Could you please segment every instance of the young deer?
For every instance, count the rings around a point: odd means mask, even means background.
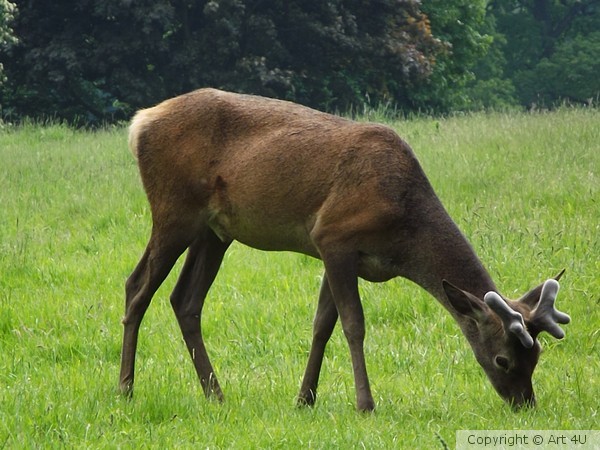
[[[531,290],[516,302],[503,298],[471,247],[443,207],[409,146],[394,131],[381,125],[358,123],[287,102],[203,88],[138,112],[130,126],[129,145],[139,164],[142,181],[151,207],[153,227],[145,253],[126,283],[126,306],[120,378],[120,391],[130,396],[133,389],[135,355],[140,324],[153,295],[186,248],[189,252],[170,300],[206,397],[224,398],[205,348],[201,332],[201,314],[205,298],[227,249],[233,240],[264,250],[299,252],[322,260],[325,268],[315,319],[312,345],[297,403],[313,405],[325,348],[339,316],[349,345],[359,410],[373,410],[374,404],[368,380],[363,347],[365,324],[358,288],[358,277],[379,283],[400,275],[422,286],[442,304],[456,320],[497,393],[514,406],[535,403],[531,379],[541,348],[535,337],[543,330],[560,339],[565,335],[556,323],[567,324],[570,317],[553,308],[560,275]]]

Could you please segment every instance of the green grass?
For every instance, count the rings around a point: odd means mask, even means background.
[[[514,414],[494,392],[453,320],[433,298],[402,278],[383,284],[361,283],[367,323],[367,362],[378,411],[369,416],[355,412],[354,389],[347,347],[339,326],[332,339],[324,363],[318,402],[314,409],[298,409],[293,406],[306,361],[322,268],[319,261],[289,253],[263,253],[236,244],[230,249],[206,305],[203,323],[208,349],[227,398],[223,406],[204,399],[168,301],[181,262],[159,290],[140,330],[135,398],[126,402],[117,391],[122,326],[124,281],[140,258],[150,230],[150,216],[133,159],[127,149],[124,128],[85,133],[51,125],[0,129],[0,397],[0,448],[68,447],[73,448],[433,448],[454,447],[456,429],[595,429],[598,425],[600,389],[600,112],[568,109],[548,114],[477,115],[440,120],[418,119],[392,124],[415,150],[444,204],[472,243],[505,295],[515,297],[566,267],[557,306],[573,316],[562,342],[541,335],[545,349],[534,377],[539,407]]]

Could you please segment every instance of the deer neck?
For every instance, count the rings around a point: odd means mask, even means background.
[[[465,317],[459,314],[450,306],[441,281],[446,280],[457,287],[482,299],[487,292],[497,289],[491,277],[475,253],[471,245],[445,211],[441,210],[431,220],[424,222],[422,229],[415,235],[418,243],[415,247],[418,253],[413,255],[413,262],[403,275],[420,285],[439,301],[453,316],[460,323],[464,321]]]

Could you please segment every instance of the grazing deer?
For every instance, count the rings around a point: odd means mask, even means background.
[[[201,331],[201,316],[204,300],[233,239],[258,249],[299,252],[322,260],[325,268],[314,324],[312,344],[297,403],[314,405],[324,351],[339,316],[350,350],[359,411],[374,410],[364,355],[365,322],[358,287],[358,277],[378,282],[401,276],[414,281],[430,293],[451,313],[469,342],[478,361],[501,397],[516,407],[535,402],[531,379],[541,349],[535,337],[544,330],[559,339],[565,335],[557,324],[569,323],[569,316],[554,309],[560,274],[540,285],[515,302],[500,297],[492,279],[442,205],[409,146],[390,129],[381,125],[358,123],[288,102],[204,88],[138,112],[130,125],[129,146],[138,161],[141,177],[151,208],[153,227],[146,251],[126,283],[126,307],[119,389],[128,396],[133,391],[135,355],[140,324],[152,297],[184,250],[189,252],[170,300],[206,397],[224,398],[205,348]]]

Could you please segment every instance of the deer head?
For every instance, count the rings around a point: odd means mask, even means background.
[[[558,281],[564,271],[536,287],[516,301],[506,300],[494,291],[490,291],[481,299],[444,281],[444,288],[451,305],[462,317],[458,321],[471,345],[477,360],[484,370],[495,389],[503,399],[514,407],[535,406],[535,397],[532,385],[532,375],[537,364],[541,347],[536,337],[544,330],[557,339],[564,338],[564,331],[557,325],[570,323],[570,316],[555,309],[554,304],[559,288]]]

